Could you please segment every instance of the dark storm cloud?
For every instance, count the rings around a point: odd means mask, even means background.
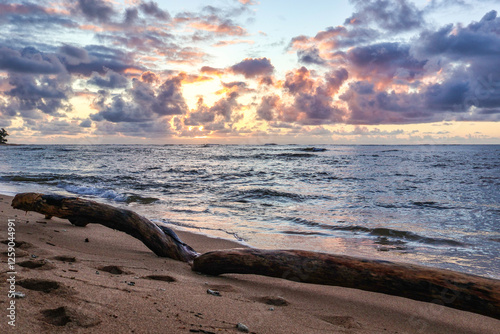
[[[98,97],[94,102],[94,107],[98,109],[98,113],[91,115],[91,119],[98,122],[104,120],[115,123],[126,122],[145,122],[154,120],[162,116],[177,115],[185,114],[187,111],[187,106],[182,94],[181,89],[182,75],[170,77],[166,80],[158,87],[152,85],[134,78],[132,87],[121,94],[117,95],[111,97],[109,93],[105,91],[100,91]]]
[[[302,67],[294,72],[288,72],[286,75],[286,79],[283,86],[286,90],[292,94],[296,94],[302,91],[311,91],[311,90],[315,84],[315,80],[311,78],[309,70],[305,67]]]
[[[154,17],[157,19],[166,21],[171,19],[171,18],[168,12],[163,10],[159,8],[157,3],[152,1],[148,2],[142,2],[139,6],[142,12],[146,14]]]
[[[226,122],[231,122],[233,111],[236,110],[239,106],[237,99],[240,95],[236,92],[229,92],[226,97],[219,100],[208,110],[216,115],[222,116]]]
[[[110,70],[103,76],[96,73],[86,82],[88,83],[97,86],[101,88],[108,88],[112,89],[121,88],[126,88],[129,84],[129,80],[124,76]]]
[[[0,46],[0,68],[9,72],[20,73],[45,74],[56,74],[64,71],[64,66],[54,54],[44,54],[31,47],[27,47],[20,51],[14,50],[4,46]]]
[[[283,88],[294,97],[292,105],[279,105],[279,120],[287,122],[297,122],[304,125],[316,125],[338,123],[343,121],[345,111],[335,105],[333,98],[342,84],[348,79],[348,74],[347,70],[343,68],[332,71],[326,74],[323,78],[314,76],[307,68],[302,67],[294,72],[287,73]],[[262,118],[267,115],[268,107],[263,99],[260,107],[263,115],[258,115]],[[279,104],[275,101],[271,101],[274,109]]]
[[[325,64],[325,60],[319,56],[319,49],[315,47],[313,47],[305,50],[299,50],[297,51],[297,55],[299,59],[299,62],[307,64],[314,64],[321,65]]]
[[[82,48],[69,45],[63,45],[59,50],[60,53],[67,56],[75,59],[79,61],[80,62],[86,62],[89,60],[88,53],[85,49]]]
[[[156,119],[152,121],[134,122],[124,122],[116,123],[104,121],[96,124],[96,135],[117,135],[119,134],[127,136],[146,137],[148,138],[163,137],[172,133],[170,126],[169,120],[164,118]]]
[[[268,58],[262,57],[264,58],[247,58],[242,61],[241,62],[230,67],[231,71],[236,74],[241,74],[245,76],[245,78],[252,78],[258,76],[263,76],[272,74],[274,70],[274,66],[273,66]]]
[[[97,21],[102,23],[109,22],[112,16],[116,13],[113,7],[109,5],[104,1],[100,0],[78,0],[75,6],[75,10],[80,12],[88,19],[92,21]]]
[[[191,111],[188,117],[184,118],[184,124],[188,126],[196,126],[205,125],[214,122],[215,118],[215,112],[211,111],[209,107],[204,104],[204,100],[200,97],[197,102],[197,106],[196,110]]]
[[[127,8],[125,11],[124,24],[129,25],[133,25],[139,18],[139,12],[137,8]]]
[[[500,36],[498,32],[500,28],[500,20],[497,16],[497,12],[493,10],[483,16],[480,22],[474,22],[465,27],[457,26],[450,24],[436,31],[426,31],[422,32],[414,47],[418,54],[424,57],[435,56],[445,56],[457,61],[464,58],[493,56],[497,57],[500,52]]]
[[[349,76],[348,72],[345,68],[341,68],[332,71],[326,74],[325,77],[328,92],[331,96],[337,93],[341,85],[347,80]]]
[[[427,61],[425,60],[418,60],[410,55],[410,45],[398,43],[379,43],[366,46],[353,48],[347,54],[347,60],[356,68],[358,75],[365,76],[375,75],[390,79],[395,77],[408,80],[412,80],[416,77],[420,76],[424,74],[424,67]]]
[[[203,101],[203,97],[198,99],[197,108],[191,111],[188,116],[184,120],[184,124],[188,126],[197,126],[204,125],[204,131],[213,131],[219,133],[222,131],[226,131],[233,126],[231,125],[240,119],[239,115],[234,113],[242,106],[237,102],[237,98],[241,95],[236,91],[232,90],[226,93],[226,95],[217,101],[210,107],[206,106]],[[185,133],[186,136],[191,136],[194,134]]]
[[[67,71],[73,74],[81,74],[85,76],[90,76],[94,72],[101,74],[105,74],[108,69],[118,73],[122,73],[128,69],[136,69],[143,70],[142,66],[135,65],[132,54],[125,52],[120,49],[97,45],[91,45],[84,48],[75,48],[81,51],[77,51],[83,54],[88,52],[88,60],[73,61],[78,58],[73,57],[69,59],[65,57],[63,60],[65,63]]]
[[[165,32],[155,31],[143,31],[138,33],[132,32],[128,32],[125,34],[118,34],[114,33],[106,34],[97,34],[96,38],[104,42],[108,41],[115,44],[127,47],[133,50],[144,52],[158,51],[160,49],[164,54],[168,48],[169,49],[179,50],[181,47],[173,43],[172,44],[173,36],[170,34]]]
[[[257,109],[257,119],[261,119],[266,121],[270,121],[274,120],[275,116],[275,110],[277,106],[279,99],[279,97],[275,95],[272,95],[268,96],[263,96],[261,100],[261,102]]]
[[[463,106],[469,93],[470,89],[469,82],[465,81],[448,81],[442,84],[436,84],[428,86],[424,93],[423,93],[427,107],[432,110],[439,111],[445,111],[460,110],[460,107]]]
[[[61,26],[74,28],[77,27],[77,23],[73,19],[63,15],[54,13],[49,9],[33,3],[27,2],[23,2],[21,3],[0,3],[0,23],[11,24],[13,28],[22,29],[26,33],[26,29],[41,28],[51,28],[54,26]]]
[[[376,91],[369,84],[362,82],[354,82],[349,85],[349,90],[339,97],[347,103],[350,112],[345,122],[349,124],[388,124],[417,123],[426,122],[435,120],[431,111],[424,107],[422,96],[416,93],[402,93],[398,94],[394,92]]]
[[[384,29],[395,32],[411,30],[422,27],[425,23],[423,15],[423,11],[418,9],[414,4],[406,0],[351,0],[357,11],[343,23],[346,25],[367,25],[373,23]]]
[[[421,58],[436,59],[437,70],[445,71],[447,74],[443,82],[428,87],[425,91],[425,95],[428,106],[437,110],[468,111],[471,106],[478,108],[496,108],[500,107],[500,50],[500,19],[495,11],[490,11],[478,22],[474,22],[466,26],[456,25],[448,25],[435,31],[427,30],[420,34],[419,38],[414,44],[412,48],[415,55]],[[450,61],[456,62],[454,68],[448,65]],[[481,109],[476,111],[481,114]]]
[[[298,120],[301,124],[308,125],[316,125],[342,122],[344,111],[334,106],[332,98],[322,87],[318,87],[314,93],[315,94],[308,94],[302,93],[295,97],[294,107],[300,112],[304,113],[306,117],[304,119],[300,118]]]
[[[92,121],[89,119],[87,119],[83,121],[78,125],[81,127],[86,128],[90,128],[92,125]]]
[[[71,110],[71,105],[66,101],[71,97],[73,93],[66,76],[53,78],[46,76],[22,75],[14,74],[9,77],[9,83],[13,88],[3,93],[9,97],[9,103],[11,107],[14,107],[21,111],[40,111],[47,114],[58,116],[60,111],[67,111]]]
[[[188,109],[181,90],[183,75],[178,75],[180,76],[175,76],[168,79],[160,86],[156,100],[152,105],[152,108],[154,112],[160,115],[178,115],[185,114]]]

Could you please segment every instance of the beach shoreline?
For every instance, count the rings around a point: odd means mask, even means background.
[[[279,279],[250,275],[223,275],[219,277],[200,275],[192,271],[186,263],[158,257],[139,241],[121,232],[94,223],[83,228],[71,225],[67,220],[55,218],[48,220],[42,215],[31,212],[26,213],[10,208],[12,196],[0,195],[0,241],[8,240],[9,224],[14,231],[16,242],[14,271],[10,270],[8,244],[1,244],[0,304],[3,311],[1,328],[23,333],[106,332],[139,333],[238,333],[236,325],[241,322],[253,333],[492,333],[500,327],[500,321],[480,315],[398,297],[345,288],[298,283]],[[237,242],[176,230],[180,238],[199,252],[221,249],[245,247]],[[26,296],[19,299],[9,298],[9,276],[15,276],[15,289]],[[15,301],[15,328],[8,323],[7,309]],[[219,292],[221,297],[207,293],[208,289]]]

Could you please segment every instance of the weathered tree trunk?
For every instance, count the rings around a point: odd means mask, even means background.
[[[90,223],[100,224],[110,228],[122,231],[140,240],[157,255],[161,257],[167,257],[186,262],[190,262],[199,254],[190,247],[182,242],[173,231],[166,227],[160,227],[132,211],[118,208],[88,200],[52,195],[46,195],[35,193],[22,193],[16,195],[12,202],[14,208],[26,211],[34,211],[47,215],[67,219],[73,224],[79,226],[85,226]]]
[[[227,273],[254,274],[282,278],[300,282],[339,286],[364,290],[404,297],[416,300],[435,303],[500,319],[500,281],[441,269],[428,268],[421,266],[406,264],[399,264],[386,261],[368,260],[353,257],[295,250],[232,249],[209,252],[201,255],[193,260],[192,270],[206,274],[217,275]]]

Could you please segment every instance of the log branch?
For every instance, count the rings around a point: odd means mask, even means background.
[[[190,247],[180,241],[175,232],[166,227],[160,227],[143,217],[130,210],[116,208],[112,206],[78,198],[73,198],[54,195],[45,195],[37,193],[22,193],[16,195],[12,202],[12,207],[26,211],[34,211],[49,216],[55,216],[60,218],[67,219],[73,224],[77,226],[85,226],[90,223],[100,224],[110,228],[122,231],[140,240],[157,255],[161,257],[167,257],[186,262],[190,262],[199,254]]]
[[[500,281],[477,276],[440,269],[407,264],[401,264],[384,261],[360,259],[354,257],[295,250],[230,249],[205,253],[194,259],[192,269],[205,274],[216,275],[227,273],[252,274],[281,278],[300,282],[339,286],[399,296],[421,301],[435,303],[500,319]]]

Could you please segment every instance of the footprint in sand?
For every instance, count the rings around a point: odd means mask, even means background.
[[[54,309],[47,309],[40,311],[41,315],[40,320],[48,324],[55,326],[61,327],[65,326],[72,327],[81,327],[86,328],[96,326],[102,321],[97,317],[81,310],[77,310],[66,306],[62,306]]]
[[[142,278],[153,280],[155,280],[167,282],[175,282],[178,280],[173,277],[166,275],[149,275]]]
[[[14,243],[15,243],[15,246],[13,246],[17,249],[28,249],[33,247],[34,246],[30,243],[23,241],[16,240]],[[10,241],[8,240],[2,240],[1,243],[8,245]]]
[[[353,317],[349,316],[319,316],[318,318],[334,325],[348,329],[358,328],[362,328],[361,324],[354,319]]]
[[[52,264],[44,260],[27,260],[22,262],[16,263],[21,267],[31,269],[46,270],[50,270],[55,268],[56,267]]]
[[[71,256],[67,256],[61,255],[62,256],[58,256],[52,257],[52,259],[63,262],[76,262],[76,258]]]
[[[262,297],[258,297],[253,300],[269,305],[278,306],[286,306],[290,304],[289,302],[282,297],[278,296],[266,296]]]
[[[108,265],[110,266],[103,266],[96,268],[101,271],[110,273],[116,275],[126,274],[130,274],[130,272],[128,272],[122,269],[121,267],[113,265]]]
[[[59,293],[63,292],[67,292],[67,288],[61,283],[55,281],[42,279],[34,279],[31,278],[27,279],[16,281],[16,284],[24,288],[29,290],[38,291],[46,293],[58,292]]]
[[[16,240],[15,243],[16,254],[15,254],[17,258],[25,257],[29,255],[29,253],[25,250],[33,247],[33,245],[27,242],[21,241]],[[9,244],[9,240],[2,240],[1,243],[7,245]],[[9,251],[4,251],[3,253],[2,251],[2,255],[7,256],[5,257],[9,256]]]

